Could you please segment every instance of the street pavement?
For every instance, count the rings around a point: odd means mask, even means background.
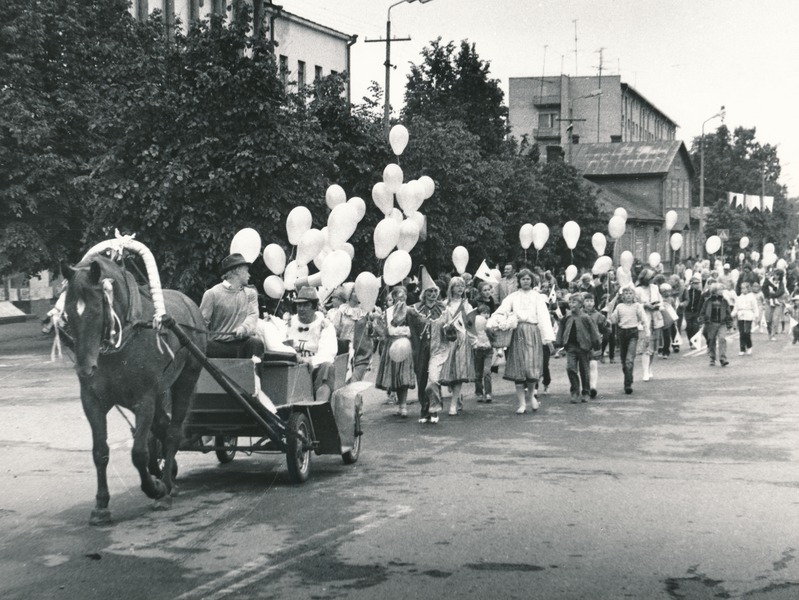
[[[784,334],[775,343],[756,332],[754,355],[738,357],[736,336],[729,338],[729,367],[708,367],[706,351],[685,352],[655,362],[655,379],[636,383],[633,396],[623,395],[620,365],[600,364],[600,397],[586,404],[570,404],[564,359],[552,361],[553,383],[537,414],[517,416],[511,386],[495,375],[496,399],[491,405],[477,404],[467,388],[465,411],[434,426],[396,417],[379,390],[366,392],[363,449],[360,461],[349,467],[335,457],[315,457],[310,480],[299,487],[289,484],[282,455],[238,457],[228,465],[218,465],[213,455],[180,453],[180,492],[171,511],[153,512],[130,463],[128,424],[114,411],[109,416],[111,508],[115,525],[98,529],[87,525],[95,491],[89,429],[81,412],[77,381],[68,359],[50,363],[50,341],[39,334],[37,322],[0,326],[0,443],[5,459],[0,475],[0,597],[12,599],[65,598],[451,598],[738,598],[774,600],[799,598],[799,500],[796,372],[799,350]]]

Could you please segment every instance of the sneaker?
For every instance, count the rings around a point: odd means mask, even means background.
[[[625,387],[624,390],[625,394],[630,395],[634,392],[633,391],[632,387]]]
[[[457,408],[454,404],[449,410],[448,414],[451,416],[457,416],[458,413]]]
[[[492,403],[492,398],[491,394],[486,394],[485,399],[485,403]]]
[[[481,394],[480,395],[476,395],[477,399],[477,403],[482,403],[486,402],[485,396]]]
[[[534,395],[531,401],[531,407],[534,412],[538,410],[540,406],[539,402],[535,396]]]
[[[589,394],[591,399],[597,398],[596,397],[598,392],[597,391],[595,388],[591,388]]]
[[[582,395],[581,400],[582,403],[587,403],[588,401],[588,396],[584,395]]]
[[[726,367],[729,363],[729,361],[723,360],[720,363],[721,367]]]
[[[572,395],[569,403],[576,404],[579,402],[578,397],[577,395]]]
[[[748,348],[746,351],[747,356],[752,354],[752,348]],[[793,342],[796,343],[796,341]]]
[[[431,422],[431,417],[426,417],[428,416],[419,418],[418,423],[422,424],[426,424]]]
[[[745,355],[745,351],[741,351],[737,354],[740,356],[744,356]]]
[[[408,416],[408,412],[406,407],[402,405],[399,409],[395,414],[400,417],[403,418],[407,418]]]
[[[430,416],[430,423],[432,424],[436,424],[439,422],[439,418],[437,414],[434,414]]]

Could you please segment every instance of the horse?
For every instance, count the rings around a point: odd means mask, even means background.
[[[103,256],[87,257],[76,266],[63,269],[67,284],[65,310],[74,340],[75,367],[79,381],[82,406],[92,431],[93,443],[92,453],[97,475],[96,503],[89,520],[92,525],[110,524],[109,493],[106,473],[109,457],[107,438],[107,413],[116,405],[126,408],[134,413],[132,461],[140,476],[142,490],[161,509],[169,508],[177,491],[174,480],[177,469],[175,456],[182,438],[183,426],[202,367],[198,360],[183,347],[171,330],[157,330],[152,327],[154,303],[147,289],[141,289],[132,274],[112,260]],[[179,291],[162,290],[166,313],[178,323],[186,326],[188,336],[203,353],[206,347],[205,322],[197,305]],[[163,470],[158,467],[158,457],[152,455],[155,439],[160,443],[164,459]]]

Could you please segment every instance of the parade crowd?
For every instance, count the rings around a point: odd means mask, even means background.
[[[286,311],[285,301],[262,313],[254,288],[247,286],[249,264],[237,253],[222,262],[223,282],[206,292],[200,307],[211,335],[208,356],[245,357],[276,353],[309,365],[317,400],[330,398],[332,366],[337,353],[349,352],[349,381],[362,381],[373,370],[375,386],[387,393],[387,403],[396,405],[396,416],[408,418],[408,391],[415,389],[420,405],[419,423],[437,423],[444,409],[444,390],[449,390],[449,415],[456,417],[472,384],[477,402],[492,403],[494,375],[514,383],[518,414],[539,410],[538,394],[547,394],[552,380],[552,359],[564,358],[572,403],[588,402],[599,394],[599,362],[621,363],[624,393],[632,395],[638,362],[641,381],[653,379],[656,361],[706,342],[709,366],[728,366],[726,332],[738,329],[740,357],[753,354],[752,331],[767,331],[770,341],[787,332],[799,343],[799,271],[792,262],[788,269],[742,264],[740,272],[726,264],[687,260],[675,265],[670,275],[636,261],[628,268],[611,269],[600,275],[587,272],[568,280],[567,274],[505,264],[500,281],[472,277],[468,272],[433,279],[423,266],[418,277],[390,288],[382,305],[366,311],[361,306],[351,282],[338,287],[325,299],[320,299],[315,287],[303,286],[291,297],[292,311]]]

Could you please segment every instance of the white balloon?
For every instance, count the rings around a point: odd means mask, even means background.
[[[665,216],[665,226],[666,230],[671,230],[676,225],[678,218],[678,213],[673,210],[669,210]]]
[[[740,273],[738,269],[733,269],[730,273],[730,277],[733,283],[733,285],[736,285],[740,276]]]
[[[357,222],[361,221],[365,215],[366,211],[366,203],[362,198],[358,197],[353,197],[347,200],[347,204],[353,208],[356,214]]]
[[[380,288],[380,280],[371,273],[364,271],[357,276],[354,283],[354,291],[360,303],[362,309],[368,313],[373,309],[376,303]]]
[[[393,208],[390,214],[391,218],[399,223],[401,223],[405,218],[402,211],[401,210],[397,208]]]
[[[250,263],[254,262],[261,253],[261,238],[257,231],[251,228],[244,228],[237,232],[232,239],[230,247],[230,254],[238,253],[242,254],[246,261]]]
[[[632,277],[629,268],[625,269],[622,265],[616,271],[616,276],[619,287],[626,287],[632,285]]]
[[[356,210],[352,205],[345,203],[337,206],[332,210],[328,218],[328,243],[333,250],[337,250],[350,238],[357,228],[358,220]]]
[[[622,207],[617,207],[614,212],[614,216],[618,216],[619,217],[626,223],[627,217],[628,219],[628,214],[626,210]]]
[[[277,275],[270,275],[264,280],[263,285],[264,292],[271,298],[276,299],[280,299],[284,293],[285,289],[283,280]]]
[[[419,238],[420,231],[419,227],[415,221],[411,219],[406,219],[401,223],[399,230],[399,238],[397,244],[398,249],[410,252],[417,242]]]
[[[322,231],[312,228],[305,232],[300,239],[297,248],[296,262],[301,265],[306,265],[316,257],[325,245],[326,241]]]
[[[333,250],[327,245],[325,245],[318,254],[314,257],[313,262],[316,268],[321,270],[323,264],[325,260]]]
[[[720,250],[721,244],[721,240],[718,236],[714,235],[707,238],[705,248],[708,254],[714,254]]]
[[[419,229],[420,234],[420,238],[424,230],[425,224],[425,216],[417,211],[407,216],[409,220],[413,220],[417,225]]]
[[[286,266],[283,276],[284,285],[287,290],[295,290],[295,284],[298,278],[308,277],[308,269],[307,265],[301,265],[295,260],[291,260]]]
[[[739,242],[739,245],[740,249],[744,249],[748,246],[750,241],[748,237],[746,236],[742,236]]]
[[[383,273],[383,280],[385,284],[391,286],[399,283],[410,273],[412,266],[412,260],[408,252],[400,250],[394,250],[387,258],[384,264]]]
[[[565,271],[566,281],[570,282],[574,280],[578,273],[578,270],[576,266],[572,264],[567,267]]]
[[[541,250],[548,240],[550,233],[549,229],[547,225],[543,223],[536,223],[533,227],[533,244],[536,250]]]
[[[763,254],[762,259],[762,264],[764,267],[768,267],[775,263],[777,260],[777,256],[774,254]]]
[[[499,270],[495,268],[490,270],[490,274],[495,281],[499,282],[502,278],[502,274]]]
[[[410,182],[406,182],[401,185],[399,190],[396,195],[397,197],[397,202],[400,208],[406,213],[415,211],[415,198],[414,191]]]
[[[600,232],[595,232],[592,237],[592,245],[594,249],[599,256],[603,255],[605,251],[607,243],[607,240],[604,234]]]
[[[524,223],[526,224],[522,225],[519,231],[519,237],[522,248],[526,250],[530,247],[533,241],[533,225],[529,223]]]
[[[676,232],[671,235],[670,241],[670,245],[673,251],[677,251],[682,247],[683,241],[683,237],[681,233]]]
[[[341,248],[344,251],[349,255],[351,259],[354,259],[355,253],[355,249],[353,245],[351,243],[347,242],[347,243],[343,244]]]
[[[389,133],[389,140],[393,153],[398,156],[402,154],[407,145],[409,138],[408,131],[406,127],[400,124],[393,126]]]
[[[411,344],[409,338],[403,337],[399,337],[392,342],[389,348],[389,356],[393,362],[401,362],[409,357],[411,353]]]
[[[372,198],[374,203],[381,212],[385,215],[389,215],[394,206],[393,193],[389,191],[385,183],[383,182],[377,182],[372,189]]]
[[[435,190],[435,183],[433,179],[427,175],[423,175],[418,180],[423,187],[424,191],[424,198],[425,200],[429,198],[434,194]]]
[[[452,253],[452,261],[456,269],[459,274],[463,274],[466,270],[467,264],[468,266],[469,256],[468,250],[462,246],[457,246]]]
[[[760,257],[760,253],[756,251],[752,251],[750,255],[751,260],[756,263],[759,261]]]
[[[322,285],[328,289],[332,290],[345,281],[349,275],[351,270],[351,257],[343,250],[333,250],[324,261],[321,271],[322,279]]]
[[[387,217],[380,221],[375,228],[373,236],[376,258],[381,259],[388,257],[399,241],[400,229],[400,224],[393,218]]]
[[[617,240],[623,236],[626,228],[626,219],[618,215],[614,215],[610,220],[608,226],[608,231],[612,239]]]
[[[403,182],[403,172],[399,165],[392,163],[385,167],[383,174],[383,181],[388,191],[393,194],[398,192]]]
[[[745,259],[745,254],[742,252],[738,254],[738,259],[739,263],[743,263],[743,262]]]
[[[572,250],[575,248],[578,242],[580,234],[580,226],[574,221],[567,221],[562,228],[562,235],[568,248]]]
[[[626,250],[621,253],[620,258],[620,265],[629,271],[631,268],[634,261],[634,255],[628,250]]]
[[[419,180],[412,180],[409,184],[411,192],[410,205],[406,211],[405,209],[406,214],[419,210],[425,199],[425,191],[424,186]]]
[[[346,192],[340,185],[334,184],[327,188],[325,197],[328,208],[332,209],[346,201]]]
[[[686,282],[690,282],[691,279],[693,275],[693,271],[691,268],[687,268],[684,273],[685,279]]]
[[[277,275],[283,274],[286,264],[286,255],[284,249],[277,244],[272,243],[265,247],[263,253],[263,259],[268,269]]]
[[[784,272],[787,268],[787,261],[783,258],[779,258],[777,261],[776,266],[777,268],[783,270]]]
[[[297,245],[303,233],[311,228],[312,224],[312,216],[310,212],[306,207],[298,206],[291,210],[287,218],[286,227],[289,242],[293,245]]]
[[[775,245],[772,243],[766,243],[763,248],[763,253],[764,255],[773,254],[775,253]]]
[[[592,268],[592,272],[596,275],[601,275],[607,273],[611,269],[613,265],[611,257],[607,256],[599,256],[596,260]]]
[[[648,263],[652,268],[656,268],[661,262],[661,255],[657,252],[652,252],[649,256]]]

